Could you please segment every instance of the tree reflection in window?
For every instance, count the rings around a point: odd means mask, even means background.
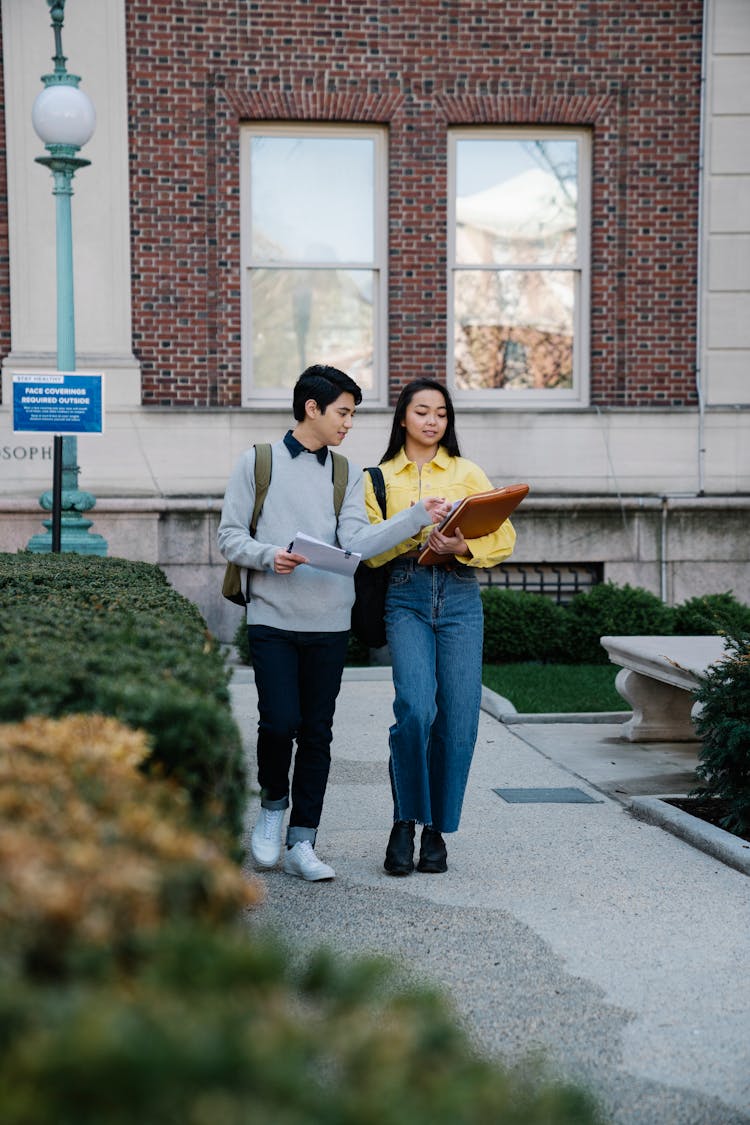
[[[246,366],[253,395],[285,397],[301,370],[313,362],[327,362],[352,374],[368,395],[376,392],[378,321],[383,305],[382,285],[385,241],[380,226],[381,207],[378,202],[386,147],[382,129],[314,125],[258,125],[247,126],[244,137],[243,338]]]
[[[455,208],[453,277],[454,379],[458,390],[532,390],[569,389],[573,386],[576,307],[580,292],[581,252],[578,224],[579,140],[569,137],[545,140],[483,135],[460,137],[455,142]]]

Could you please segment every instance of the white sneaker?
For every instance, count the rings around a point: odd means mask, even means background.
[[[330,866],[322,862],[315,854],[311,840],[303,840],[296,843],[291,849],[287,848],[284,853],[283,868],[287,874],[298,876],[308,881],[332,880],[335,876],[335,872]]]
[[[277,863],[281,850],[283,823],[286,809],[269,809],[262,806],[260,816],[252,832],[250,846],[252,856],[256,864],[261,867],[270,868]]]

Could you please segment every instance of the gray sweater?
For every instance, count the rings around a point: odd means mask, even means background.
[[[280,576],[273,571],[275,552],[287,548],[297,532],[303,532],[325,542],[372,558],[414,535],[432,520],[421,502],[381,523],[370,524],[364,506],[363,470],[350,463],[348,484],[337,524],[333,503],[332,465],[330,451],[323,466],[311,453],[304,452],[293,458],[282,439],[272,445],[272,477],[253,539],[248,528],[255,500],[254,448],[247,450],[237,462],[226,489],[218,535],[218,547],[225,559],[250,570],[250,599],[247,609],[247,623],[300,631],[344,631],[350,627],[350,613],[354,598],[354,580],[302,564],[290,574]]]

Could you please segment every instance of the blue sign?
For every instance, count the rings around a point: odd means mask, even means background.
[[[63,435],[86,434],[101,434],[103,430],[103,374],[48,373],[13,374],[13,431],[47,433]]]

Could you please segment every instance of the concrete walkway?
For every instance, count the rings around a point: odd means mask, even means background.
[[[387,771],[387,730],[392,719],[389,669],[348,669],[341,690],[334,730],[333,767],[316,850],[338,873],[332,883],[306,884],[275,870],[264,875],[268,902],[253,915],[253,924],[271,925],[299,945],[328,945],[347,955],[378,951],[400,959],[412,972],[444,987],[481,1050],[513,1061],[539,1048],[557,1073],[582,1082],[598,1095],[613,1125],[747,1125],[750,1121],[750,877],[658,826],[636,819],[628,809],[633,794],[685,793],[692,783],[695,747],[663,744],[646,747],[621,743],[616,723],[500,721],[484,710],[459,833],[448,837],[449,872],[392,879],[381,868],[392,813]],[[254,772],[256,699],[251,670],[238,668],[233,679],[232,699]],[[544,803],[509,803],[494,790],[548,789]],[[548,799],[573,788],[594,799],[589,803],[552,803]],[[258,800],[252,799],[249,823],[254,823]]]

